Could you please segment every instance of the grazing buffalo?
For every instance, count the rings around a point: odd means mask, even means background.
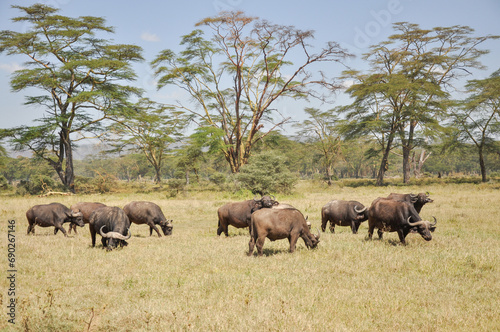
[[[129,219],[123,210],[117,207],[113,207],[105,206],[93,212],[90,218],[89,225],[92,241],[92,247],[95,247],[96,235],[98,232],[102,237],[101,241],[103,246],[109,250],[116,248],[118,244],[121,246],[127,246],[127,240],[131,237],[130,230],[130,223]]]
[[[280,203],[276,205],[274,205],[273,204],[272,209],[297,209],[291,205],[284,203]],[[311,223],[307,220],[308,218],[306,217],[306,223],[309,229],[311,229]]]
[[[380,239],[382,239],[384,231],[389,232],[397,232],[400,240],[402,244],[405,244],[405,238],[409,232],[413,233],[418,232],[426,241],[430,241],[432,238],[431,232],[434,232],[437,221],[435,217],[433,223],[422,220],[414,207],[411,203],[404,201],[399,201],[383,198],[378,198],[373,201],[368,213],[369,217],[368,221],[369,225],[369,230],[368,235],[371,240],[375,228],[378,228],[378,234]]]
[[[416,195],[411,193],[409,194],[404,194],[392,193],[386,198],[399,201],[405,201],[410,203],[414,206],[417,213],[420,213],[423,206],[427,203],[431,203],[434,201],[429,197],[428,193],[420,193]]]
[[[359,228],[360,224],[368,219],[368,212],[366,207],[358,201],[353,201],[333,200],[322,206],[321,217],[322,219],[321,228],[324,233],[327,223],[330,222],[330,231],[335,234],[335,225],[344,226],[350,226],[353,234],[356,234]]]
[[[80,203],[73,204],[70,208],[74,213],[78,213],[78,212],[82,213],[84,223],[88,224],[92,213],[99,208],[104,207],[107,205],[101,203],[95,202],[78,202]],[[74,224],[70,224],[69,231],[70,235],[72,229],[74,230],[75,234],[77,234],[76,225]]]
[[[28,236],[31,233],[35,234],[35,225],[43,227],[48,227],[55,226],[54,235],[60,230],[66,237],[67,235],[66,231],[63,227],[63,224],[67,222],[83,227],[84,223],[82,219],[82,213],[75,213],[61,203],[50,203],[52,204],[40,205],[36,205],[32,207],[25,213],[29,224],[27,231]]]
[[[231,225],[237,228],[244,228],[249,226],[251,216],[253,212],[263,208],[271,208],[275,205],[279,204],[274,197],[268,196],[264,196],[260,199],[248,200],[241,202],[228,203],[218,209],[218,224],[217,235],[223,233],[228,237],[228,226]]]
[[[266,237],[273,241],[286,238],[289,240],[291,254],[295,251],[296,244],[299,237],[303,239],[308,248],[315,248],[319,242],[320,234],[318,229],[318,235],[311,234],[305,218],[301,212],[296,209],[287,208],[285,209],[262,209],[253,213],[251,217],[249,249],[248,256],[252,255],[254,250],[254,246],[257,245],[257,252],[260,257],[263,253],[263,246]]]
[[[150,236],[152,235],[152,231],[155,230],[160,238],[161,235],[156,225],[160,226],[165,236],[173,234],[172,233],[173,226],[172,223],[173,220],[167,220],[164,215],[160,207],[156,204],[152,202],[144,201],[134,201],[125,205],[123,209],[127,215],[131,223],[140,224],[147,224],[150,228]]]

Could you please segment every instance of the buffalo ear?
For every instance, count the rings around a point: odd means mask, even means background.
[[[430,231],[433,232],[435,231],[436,227],[430,227]]]

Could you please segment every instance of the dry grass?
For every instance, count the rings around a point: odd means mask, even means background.
[[[245,331],[257,329],[265,331],[371,331],[376,330],[403,331],[491,331],[500,329],[500,231],[498,226],[500,191],[492,185],[433,185],[426,187],[327,188],[301,182],[295,195],[277,198],[298,207],[319,228],[321,206],[332,199],[356,199],[368,206],[377,196],[385,196],[391,192],[429,191],[435,202],[424,207],[421,215],[428,220],[435,215],[439,223],[432,241],[427,242],[414,233],[407,236],[407,246],[400,246],[396,233],[386,233],[383,240],[366,241],[367,223],[362,224],[359,234],[353,235],[348,227],[337,227],[336,234],[323,233],[317,250],[307,250],[301,239],[294,254],[288,254],[288,241],[265,242],[264,257],[247,257],[249,235],[247,231],[230,228],[230,238],[216,237],[216,211],[219,206],[235,198],[226,193],[201,193],[167,200],[163,194],[124,194],[50,198],[0,198],[0,226],[6,239],[7,219],[17,220],[17,329],[35,331],[146,331],[150,330]],[[31,205],[47,203],[56,200],[68,206],[77,201],[100,201],[106,204],[121,206],[132,200],[151,200],[159,204],[167,216],[174,219],[174,234],[169,237],[149,237],[149,227],[134,225],[128,247],[110,252],[90,246],[88,225],[77,236],[65,238],[60,234],[53,236],[53,228],[36,228],[37,236],[26,236],[27,222],[24,213]],[[1,293],[4,310],[0,328],[9,329],[5,308],[7,293]],[[6,257],[6,241],[2,241],[2,253]],[[2,289],[6,289],[7,279],[1,278]],[[7,263],[5,257],[2,261],[6,271]]]

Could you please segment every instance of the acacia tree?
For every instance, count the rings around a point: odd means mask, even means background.
[[[331,111],[323,111],[313,108],[306,108],[305,113],[310,117],[301,123],[296,125],[301,130],[297,133],[302,137],[306,137],[311,147],[320,153],[327,178],[327,182],[329,186],[332,184],[333,166],[341,151],[342,142],[336,126],[337,117],[335,113]]]
[[[5,30],[0,32],[0,52],[5,52],[10,55],[25,55],[28,59],[24,68],[14,72],[11,79],[12,91],[17,92],[31,88],[43,91],[41,95],[27,97],[26,105],[40,106],[45,114],[37,120],[38,125],[26,125],[4,131],[1,136],[8,137],[16,150],[31,150],[35,156],[43,159],[51,165],[66,188],[74,192],[73,143],[86,137],[99,135],[102,128],[101,123],[112,114],[117,112],[130,96],[139,94],[140,90],[122,83],[135,79],[135,75],[131,67],[132,62],[142,60],[140,46],[113,44],[96,36],[100,33],[113,33],[113,28],[106,26],[103,18],[87,16],[76,18],[65,17],[57,14],[58,9],[39,3],[29,7],[13,6],[23,12],[24,16],[12,18],[13,22],[28,22],[32,28],[23,33]]]
[[[311,97],[324,99],[339,87],[333,79],[320,72],[313,72],[310,68],[319,63],[330,62],[340,62],[350,55],[336,43],[330,42],[316,54],[308,42],[313,38],[313,31],[303,31],[291,26],[276,25],[264,20],[246,16],[241,12],[221,12],[217,16],[207,18],[197,23],[198,27],[206,28],[211,34],[211,39],[206,39],[202,30],[195,30],[182,38],[183,51],[177,54],[170,50],[163,50],[152,63],[159,80],[158,88],[173,85],[179,87],[189,94],[191,103],[178,102],[177,106],[189,111],[197,116],[200,125],[217,129],[209,132],[221,141],[221,149],[233,172],[238,172],[241,166],[247,163],[253,145],[268,133],[287,120],[283,117],[275,121],[271,117],[280,113],[270,108],[276,100],[284,97],[297,98],[306,98]],[[264,121],[271,120],[270,130],[262,131]],[[291,63],[290,58],[299,59],[297,64]]]
[[[346,77],[357,82],[346,90],[356,101],[347,109],[351,120],[348,131],[364,133],[367,128],[373,129],[374,124],[380,128],[379,138],[383,155],[377,178],[377,184],[382,184],[385,171],[387,167],[388,156],[397,141],[401,144],[402,150],[404,182],[408,183],[410,176],[410,156],[413,149],[427,137],[431,137],[440,127],[439,122],[446,114],[448,92],[453,89],[457,78],[470,74],[470,68],[483,68],[477,59],[488,51],[477,48],[481,43],[496,36],[472,37],[473,30],[465,26],[439,27],[428,30],[421,29],[418,25],[404,22],[394,24],[395,33],[386,41],[371,47],[369,53],[364,54],[364,59],[369,62],[371,70],[366,74],[353,70],[343,72]]]
[[[453,121],[454,126],[458,129],[455,133],[457,137],[460,141],[472,141],[477,149],[479,160],[481,174],[483,183],[487,181],[486,168],[484,156],[485,150],[488,147],[494,146],[495,140],[500,132],[500,70],[498,70],[488,78],[481,80],[470,80],[466,86],[467,90],[471,95],[452,111]]]
[[[143,98],[136,104],[121,115],[114,118],[115,123],[109,127],[109,133],[113,135],[114,147],[113,152],[120,152],[124,150],[130,150],[142,153],[153,167],[155,171],[155,175],[154,179],[155,183],[161,183],[161,172],[165,157],[172,144],[178,142],[187,123],[188,119],[183,112],[173,110],[169,107],[154,102],[148,99]]]

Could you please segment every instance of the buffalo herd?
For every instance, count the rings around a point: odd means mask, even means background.
[[[161,235],[156,225],[159,225],[165,235],[171,235],[173,226],[172,221],[166,219],[160,207],[155,203],[144,201],[133,201],[124,206],[124,208],[106,206],[105,204],[94,202],[82,202],[73,205],[69,208],[59,203],[54,203],[42,205],[36,205],[32,207],[27,211],[26,215],[29,224],[27,234],[31,233],[35,234],[35,225],[43,227],[55,227],[54,235],[60,229],[66,237],[66,232],[62,226],[65,223],[69,223],[69,233],[72,229],[77,233],[76,226],[82,227],[88,222],[92,243],[92,247],[95,247],[96,237],[97,232],[101,235],[102,246],[108,250],[112,250],[118,246],[127,246],[127,241],[131,236],[130,227],[132,223],[139,224],[147,224],[150,228],[150,237],[154,228],[160,238]]]
[[[167,219],[158,205],[152,202],[142,201],[134,201],[125,205],[122,209],[95,202],[83,202],[75,204],[68,208],[62,204],[56,203],[32,206],[26,213],[28,224],[27,234],[35,234],[35,226],[55,228],[54,235],[60,230],[67,237],[63,224],[69,222],[69,234],[72,230],[77,234],[77,226],[83,227],[88,222],[93,247],[95,247],[96,233],[101,236],[102,247],[108,250],[127,245],[127,241],[131,236],[130,227],[132,222],[139,225],[145,224],[149,226],[151,237],[153,230],[161,237],[158,225],[165,236],[171,235],[173,227],[172,220]],[[357,233],[361,223],[368,220],[368,239],[371,239],[375,228],[381,240],[384,232],[397,232],[402,245],[406,244],[405,239],[409,233],[419,233],[426,241],[430,241],[437,222],[435,216],[433,222],[422,219],[419,215],[423,206],[427,203],[433,202],[428,193],[412,194],[401,194],[391,193],[388,197],[375,199],[369,208],[357,201],[332,200],[321,208],[321,230],[325,232],[328,221],[330,232],[335,233],[335,226],[350,226],[353,234]],[[263,245],[266,238],[270,240],[288,239],[291,253],[295,251],[297,240],[302,238],[307,248],[316,248],[320,238],[320,230],[315,234],[311,233],[311,224],[301,211],[290,205],[278,202],[274,196],[265,196],[240,202],[227,203],[217,210],[218,220],[217,236],[223,233],[228,237],[228,227],[244,228],[248,227],[250,236],[248,256],[252,255],[256,245],[258,256],[263,255]]]

